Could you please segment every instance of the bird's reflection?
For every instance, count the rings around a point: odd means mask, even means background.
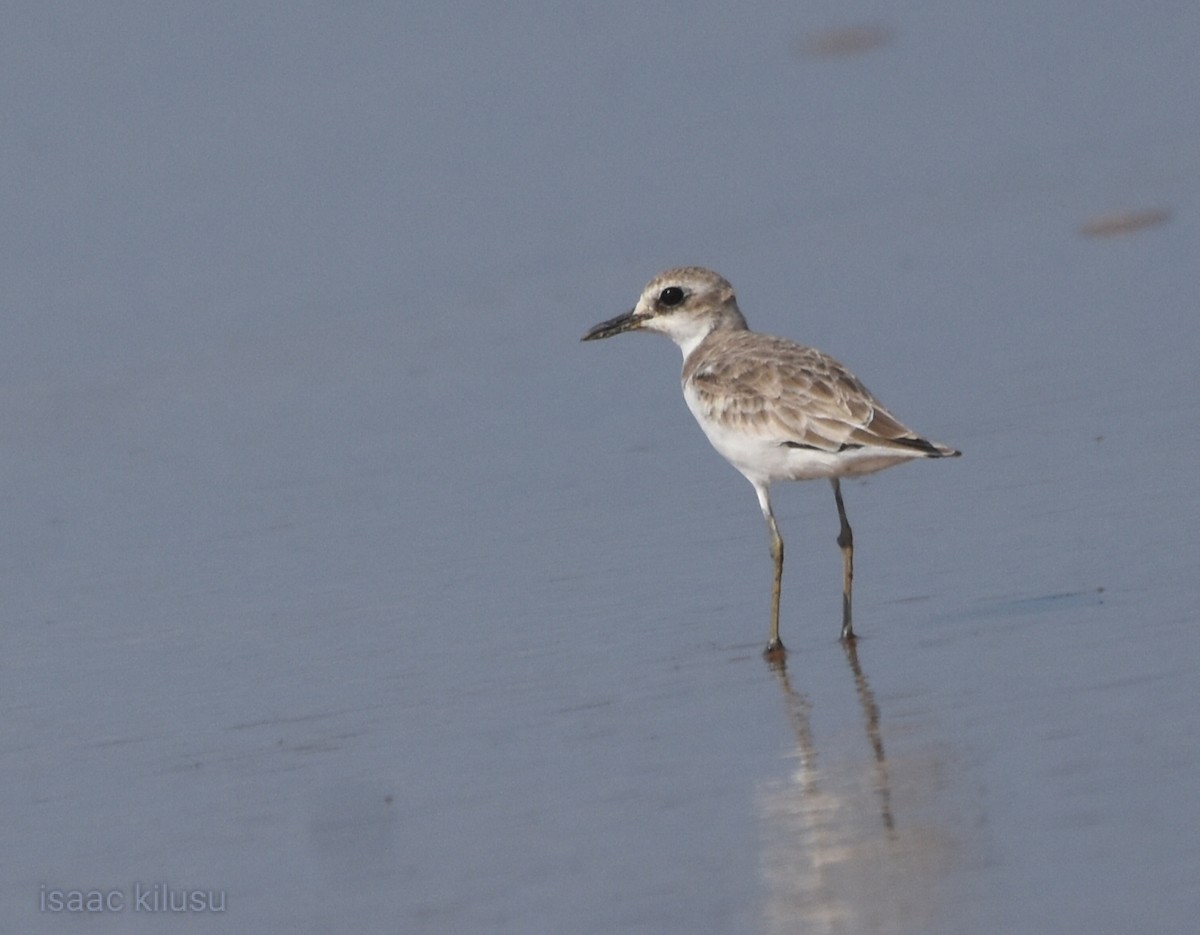
[[[762,790],[759,807],[765,839],[764,868],[768,892],[765,912],[768,932],[875,932],[896,933],[921,931],[933,917],[935,884],[947,850],[946,838],[928,825],[928,818],[916,815],[908,822],[893,813],[893,770],[885,750],[880,710],[860,660],[854,641],[842,643],[859,702],[868,745],[835,737],[819,762],[811,699],[793,686],[785,663],[779,659],[770,667],[779,685],[795,745],[796,768],[788,779]]]
[[[894,820],[891,808],[891,793],[887,759],[883,744],[879,709],[859,660],[857,652],[857,640],[843,640],[842,645],[852,672],[863,715],[867,736],[872,749],[875,767],[875,786],[880,802],[880,809],[883,823],[889,834],[894,836]]]

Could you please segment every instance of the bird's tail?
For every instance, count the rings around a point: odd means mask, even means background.
[[[919,451],[923,456],[931,458],[960,457],[962,452],[945,445],[914,436],[910,437],[899,437],[891,440],[895,443]]]

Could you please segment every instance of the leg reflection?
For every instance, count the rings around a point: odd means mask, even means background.
[[[856,640],[846,640],[841,643],[853,674],[857,692],[862,710],[868,739],[873,751],[876,776],[875,785],[880,801],[882,821],[891,836],[894,832],[894,819],[891,806],[891,792],[887,760],[880,727],[880,712],[858,657]]]
[[[887,759],[879,706],[871,689],[854,640],[842,644],[859,703],[857,713],[843,681],[839,709],[832,718],[835,727],[825,733],[811,697],[793,686],[785,661],[770,667],[783,696],[784,708],[793,743],[786,775],[764,781],[757,799],[763,845],[762,866],[766,897],[763,907],[764,932],[783,935],[852,932],[905,933],[929,930],[942,905],[942,881],[955,870],[955,843],[945,824],[943,796],[936,796],[929,778],[942,762],[942,754],[926,755],[910,750],[900,762]],[[900,804],[903,820],[898,823],[893,811],[893,797]],[[865,728],[868,745],[864,747],[860,731]]]

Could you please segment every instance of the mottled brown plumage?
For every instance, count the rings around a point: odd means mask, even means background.
[[[685,361],[681,379],[703,410],[705,417],[775,443],[835,453],[868,446],[893,451],[904,461],[919,453],[928,456],[953,456],[954,450],[925,440],[897,420],[847,368],[823,352],[788,340],[740,329],[718,329],[710,332]]]

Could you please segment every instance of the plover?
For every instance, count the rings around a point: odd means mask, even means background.
[[[918,436],[892,415],[846,367],[819,350],[749,330],[730,284],[716,273],[698,266],[669,269],[648,282],[633,310],[596,325],[583,336],[584,341],[606,338],[626,331],[647,330],[664,333],[680,347],[684,359],[682,383],[685,402],[715,449],[753,485],[769,532],[774,571],[767,655],[781,653],[779,613],[784,547],[769,500],[770,485],[777,480],[830,479],[841,525],[837,539],[843,558],[842,641],[855,639],[852,622],[853,537],[840,490],[840,477],[864,475],[918,458],[958,457],[961,452]]]

